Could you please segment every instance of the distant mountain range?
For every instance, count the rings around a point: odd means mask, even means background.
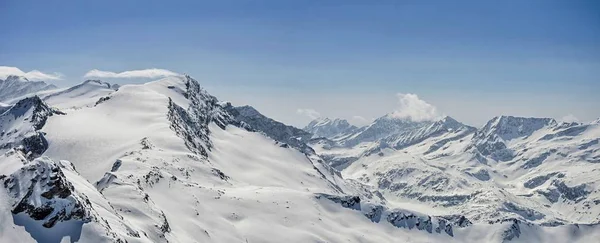
[[[596,121],[588,124],[559,122],[550,118],[528,118],[508,116],[495,117],[479,129],[465,125],[449,117],[434,121],[413,122],[408,119],[398,119],[386,114],[371,124],[348,133],[330,134],[323,138],[313,139],[310,143],[314,150],[332,166],[341,171],[344,178],[355,180],[383,193],[389,201],[421,203],[441,211],[458,212],[477,222],[497,222],[511,218],[533,223],[552,226],[575,223],[594,224],[600,222],[600,196],[598,189],[600,178],[593,175],[600,173],[600,127]],[[335,125],[326,123],[320,129],[331,131],[337,129]],[[318,124],[321,120],[315,120],[309,124]],[[305,129],[311,131],[311,125]]]
[[[0,79],[0,102],[4,102],[10,99],[16,98],[25,95],[45,90],[56,89],[57,87],[51,84],[41,81],[29,81],[26,77],[12,75],[3,80]]]

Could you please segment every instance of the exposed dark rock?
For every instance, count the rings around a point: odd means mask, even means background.
[[[554,172],[552,173],[540,176],[537,176],[529,180],[524,183],[524,187],[532,189],[537,187],[545,183],[547,180],[556,175],[560,178],[559,176],[564,176],[564,174],[562,173]]]
[[[263,115],[251,106],[234,107],[229,102],[223,107],[240,124],[247,124],[251,130],[261,132],[274,140],[297,149],[302,152],[310,154],[314,154],[314,150],[305,144],[310,141],[312,134],[305,131],[274,120]]]
[[[443,230],[447,235],[453,236],[453,226],[461,227],[467,227],[473,224],[465,217],[460,215],[438,216],[432,216],[416,214],[415,213],[401,210],[388,210],[385,206],[379,205],[375,205],[370,203],[362,204],[360,198],[356,196],[320,194],[320,193],[315,196],[317,199],[324,198],[341,205],[342,207],[360,211],[362,211],[364,216],[368,218],[375,223],[379,223],[383,217],[388,222],[398,228],[406,228],[411,229],[415,228],[432,233],[434,232],[439,233]]]
[[[166,233],[171,232],[171,229],[166,217],[167,216],[163,213],[165,212],[161,212],[161,217],[163,221],[162,225],[160,227],[161,232]]]
[[[189,107],[185,108],[179,106],[169,98],[168,111],[167,116],[171,123],[171,129],[175,131],[178,136],[182,138],[189,150],[204,157],[208,157],[208,152],[212,147],[209,137],[210,134],[209,125],[212,121],[222,129],[225,129],[225,126],[233,122],[231,117],[218,103],[217,99],[209,94],[199,86],[198,82],[190,77],[186,75],[186,90],[184,94],[190,101]]]
[[[96,102],[94,106],[96,106],[106,101],[108,101],[111,97],[109,96],[104,97],[98,98],[100,99]]]
[[[48,149],[48,143],[44,136],[43,132],[35,132],[34,134],[24,138],[21,143],[23,145],[17,148],[17,149],[27,156],[27,158],[31,160],[40,156]]]
[[[154,147],[154,146],[149,140],[147,137],[144,137],[140,142],[141,146],[142,144],[142,149],[146,150],[147,149],[153,149]]]
[[[51,108],[46,104],[37,96],[33,96],[19,101],[9,109],[0,115],[0,131],[4,131],[0,135],[2,139],[2,143],[0,143],[0,148],[5,149],[15,148],[24,154],[27,159],[31,160],[38,157],[45,152],[48,147],[48,143],[44,137],[44,133],[38,131],[44,126],[48,118],[53,115],[64,115],[65,113],[59,111]],[[15,122],[22,122],[26,124],[19,126],[23,128],[19,130],[6,131],[8,127],[12,127]]]
[[[320,193],[315,195],[318,200],[322,197],[339,204],[346,208],[354,209],[356,210],[360,210],[361,208],[360,202],[361,202],[360,198],[358,196],[340,195],[332,195]]]
[[[14,214],[24,213],[35,220],[43,220],[43,226],[47,228],[51,228],[58,222],[74,219],[89,222],[92,218],[90,213],[91,205],[88,199],[82,195],[75,194],[73,185],[67,179],[63,173],[61,168],[52,161],[45,159],[36,159],[9,176],[4,184],[14,201],[11,212]]]
[[[111,170],[111,172],[115,172],[120,168],[122,164],[122,160],[118,159],[113,163]]]
[[[226,175],[221,171],[219,169],[213,168],[212,169],[212,173],[219,177],[221,179],[225,181],[227,181],[231,178],[230,177]]]
[[[521,167],[525,169],[528,169],[533,168],[538,166],[551,155],[551,154],[556,152],[556,150],[553,150],[543,153],[536,157],[530,159],[525,162]]]
[[[521,233],[521,226],[520,228],[521,221],[516,219],[507,219],[502,221],[502,223],[510,222],[510,226],[502,233],[502,238],[503,242],[507,242],[520,237]]]

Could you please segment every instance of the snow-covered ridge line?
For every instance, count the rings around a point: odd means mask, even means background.
[[[349,124],[348,121],[341,119],[336,119],[332,120],[328,118],[321,118],[311,121],[305,128],[304,126],[303,130],[313,134],[312,138],[318,138],[322,137],[331,139],[335,140],[336,139],[352,133],[358,129],[358,127]]]
[[[51,236],[54,242],[69,239],[84,242],[266,242],[395,242],[399,241],[436,242],[499,242],[511,240],[554,242],[584,240],[599,235],[594,225],[576,226],[572,223],[589,222],[593,215],[567,211],[574,206],[581,212],[594,212],[594,201],[597,197],[594,173],[598,146],[596,126],[577,124],[563,124],[539,129],[527,136],[519,136],[504,142],[515,155],[513,160],[498,162],[487,156],[486,163],[472,160],[476,156],[483,156],[473,147],[466,149],[473,139],[472,129],[450,118],[417,125],[389,120],[373,126],[390,132],[381,140],[359,143],[350,154],[343,146],[332,144],[331,148],[302,149],[312,134],[272,120],[251,107],[239,108],[220,103],[188,75],[136,85],[125,85],[115,90],[99,82],[89,82],[68,92],[52,91],[40,96],[49,107],[59,107],[69,114],[48,116],[39,131],[31,124],[32,108],[20,116],[10,116],[4,124],[24,124],[14,127],[18,134],[41,133],[47,141],[48,149],[28,159],[12,147],[0,159],[0,175],[12,181],[9,187],[0,186],[0,221],[0,239],[12,242],[31,242]],[[25,210],[14,215],[11,211],[24,197],[13,197],[17,181],[27,189],[33,186],[44,190],[32,191],[31,198],[44,203],[27,205],[53,212],[37,221]],[[357,160],[340,173],[327,164],[322,152],[331,157],[351,155]],[[548,167],[564,155],[571,164]],[[85,206],[88,217],[81,217],[75,200]],[[581,163],[587,163],[584,172],[573,171]],[[356,137],[340,136],[333,143]],[[415,195],[398,202],[398,196]],[[39,178],[38,183],[23,178]],[[1,107],[5,114],[11,108]]]
[[[249,106],[234,107],[231,103],[227,103],[223,106],[227,112],[233,116],[233,117],[238,123],[248,125],[244,128],[248,128],[254,131],[261,132],[282,144],[279,146],[290,146],[297,149],[306,154],[314,154],[314,151],[306,144],[310,139],[312,135],[309,133],[299,129],[274,120],[263,115],[253,107]]]

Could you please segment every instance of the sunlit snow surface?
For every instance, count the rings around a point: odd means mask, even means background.
[[[598,205],[583,208],[583,203],[596,198],[597,163],[581,164],[581,158],[594,161],[599,146],[593,141],[599,137],[597,124],[577,134],[577,139],[563,140],[561,136],[539,140],[543,136],[562,132],[551,127],[522,139],[510,140],[510,147],[530,147],[508,162],[476,162],[468,150],[473,134],[465,135],[457,131],[416,142],[405,149],[385,148],[367,156],[364,152],[378,147],[372,140],[352,147],[328,148],[313,146],[318,154],[304,153],[266,136],[263,132],[240,127],[211,96],[188,77],[173,77],[145,84],[116,87],[103,82],[87,81],[71,88],[42,92],[37,95],[49,106],[67,114],[49,116],[42,128],[36,130],[29,122],[34,110],[27,110],[20,116],[0,125],[3,130],[17,130],[17,136],[1,136],[2,142],[9,138],[19,147],[18,139],[38,131],[47,142],[47,148],[39,158],[32,158],[25,148],[4,147],[0,162],[0,242],[475,242],[499,242],[510,239],[515,242],[592,242],[600,237],[599,227],[571,223],[597,223]],[[83,206],[85,218],[68,217],[49,228],[42,226],[44,220],[35,220],[25,212],[13,214],[15,206],[31,190],[31,201],[25,204],[38,206],[47,200],[54,213],[70,207],[63,202],[77,199]],[[545,217],[529,221],[540,224],[550,219],[567,220],[563,226],[545,227],[526,220],[489,224],[480,215],[500,211],[505,202],[513,202],[515,207],[530,207],[543,213]],[[561,172],[567,175],[562,178],[570,188],[583,183],[593,192],[577,203],[561,201],[544,206],[543,196],[535,194],[534,190],[559,188],[562,184],[550,185]],[[447,206],[405,195],[403,190],[392,190],[393,185],[405,182],[410,189],[426,195],[459,195],[482,191],[477,200]],[[327,165],[327,160],[316,155],[329,153],[341,157],[356,157],[340,174]],[[57,186],[30,181],[19,187],[8,181],[33,176],[45,180],[58,177],[67,190],[58,191]],[[532,158],[551,148],[558,150],[534,168],[522,169],[526,158]],[[458,136],[462,138],[446,143],[436,151],[425,154],[433,143]],[[530,182],[527,189],[523,184],[532,178],[555,172],[546,182]],[[37,163],[56,170],[46,176],[49,171],[27,170]],[[434,178],[448,183],[419,185],[424,177]],[[558,159],[556,153],[563,151],[569,159]],[[490,180],[480,180],[485,176],[480,170],[487,170]],[[408,168],[414,168],[408,177],[401,173]],[[382,180],[389,180],[389,187],[381,187]],[[187,136],[196,131],[203,138]],[[458,219],[463,215],[474,224]],[[412,135],[428,134],[429,129]],[[534,193],[529,198],[520,194]],[[396,137],[394,141],[408,141]]]

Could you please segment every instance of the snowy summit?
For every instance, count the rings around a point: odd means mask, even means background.
[[[385,115],[364,127],[354,127],[344,120],[318,119],[302,130],[268,118],[252,107],[220,102],[190,76],[166,78],[143,84],[117,86],[101,81],[87,81],[69,88],[42,92],[17,100],[3,108],[0,118],[2,156],[0,162],[0,239],[9,242],[287,242],[398,242],[495,242],[540,240],[546,242],[588,242],[599,237],[598,177],[600,128],[597,123],[564,125],[549,119],[500,116],[479,129],[465,125],[449,117],[417,122]]]

